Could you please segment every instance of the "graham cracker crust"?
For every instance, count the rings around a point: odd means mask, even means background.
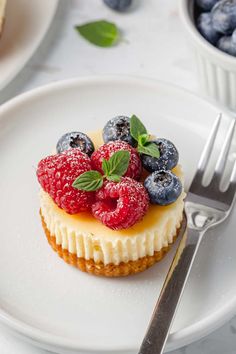
[[[123,262],[118,265],[115,265],[111,263],[106,265],[101,262],[97,263],[92,260],[87,260],[84,258],[77,257],[77,255],[71,253],[67,250],[63,249],[61,245],[56,244],[56,240],[55,236],[50,234],[49,230],[48,230],[43,217],[40,210],[40,214],[43,228],[47,238],[48,242],[51,246],[64,261],[69,264],[77,268],[82,271],[98,276],[113,277],[121,277],[139,273],[147,269],[156,263],[163,259],[166,254],[170,249],[172,245],[178,236],[182,227],[176,230],[176,234],[173,240],[173,243],[170,243],[167,247],[163,247],[160,251],[156,251],[153,256],[146,256],[135,261],[130,261],[126,263]]]

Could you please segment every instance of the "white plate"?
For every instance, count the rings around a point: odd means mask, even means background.
[[[23,67],[35,51],[46,33],[52,20],[56,10],[58,2],[58,0],[35,0],[31,1],[27,0],[8,0],[7,4],[5,24],[3,33],[0,42],[0,89],[7,85],[19,72]]]
[[[38,194],[38,186],[35,174],[35,169],[39,160],[50,152],[60,136],[66,132],[78,129],[82,131],[101,128],[108,119],[118,114],[136,114],[141,117],[150,130],[157,135],[174,141],[179,149],[182,164],[185,170],[187,187],[194,172],[199,156],[219,109],[206,101],[180,89],[161,83],[145,79],[106,77],[83,79],[58,83],[25,94],[0,107],[0,205],[1,227],[0,264],[0,318],[7,325],[32,341],[45,348],[68,353],[73,349],[77,352],[126,353],[136,352],[145,332],[155,303],[172,256],[173,251],[160,263],[141,274],[121,279],[104,279],[84,274],[63,262],[49,247],[40,224]],[[174,349],[198,339],[218,327],[236,313],[236,284],[234,280],[236,276],[236,239],[235,235],[236,219],[235,209],[230,221],[207,235],[203,243],[193,269],[168,341],[168,349]],[[224,114],[224,129],[232,118]]]

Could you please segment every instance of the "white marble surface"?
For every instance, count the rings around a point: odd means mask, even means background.
[[[198,93],[198,84],[192,54],[186,42],[183,29],[178,16],[178,0],[134,0],[137,4],[129,13],[122,15],[115,13],[104,6],[101,0],[61,0],[56,16],[46,37],[39,49],[21,72],[10,85],[0,92],[0,104],[23,92],[53,81],[74,77],[98,74],[129,74],[146,76],[170,82]],[[76,24],[95,19],[108,19],[117,23],[123,31],[123,41],[113,48],[107,49],[102,49],[91,45],[78,36],[73,28]],[[236,317],[229,323],[203,340],[171,353],[175,354],[236,354]],[[0,354],[45,354],[45,351],[31,346],[15,338],[6,332],[4,328],[0,327]]]

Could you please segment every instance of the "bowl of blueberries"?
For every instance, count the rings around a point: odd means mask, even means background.
[[[180,13],[194,51],[201,87],[204,93],[213,98],[218,102],[225,105],[230,109],[236,111],[236,0],[180,0]]]

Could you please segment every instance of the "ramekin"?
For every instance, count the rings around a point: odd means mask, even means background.
[[[193,16],[194,0],[179,0],[180,15],[184,25],[194,52],[200,85],[203,93],[231,109],[232,110],[236,110],[236,58],[219,50],[202,37],[195,25]]]

